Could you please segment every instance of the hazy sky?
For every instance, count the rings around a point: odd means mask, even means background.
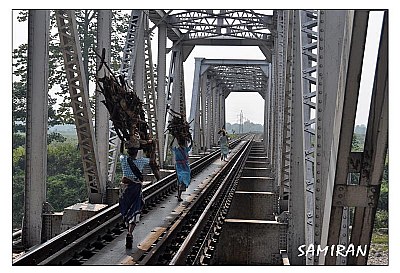
[[[371,12],[367,38],[367,42],[365,54],[364,66],[361,83],[360,91],[359,104],[356,119],[356,124],[367,124],[370,96],[372,87],[378,43],[382,19],[382,12]],[[187,113],[190,111],[191,97],[195,58],[197,57],[211,59],[265,59],[258,47],[236,46],[229,47],[225,46],[196,46],[184,64]],[[255,123],[263,124],[264,99],[257,93],[231,93],[228,97],[226,103],[226,121],[232,123],[238,122],[238,115],[242,109],[245,118],[250,120]],[[17,47],[18,45],[27,41],[27,24],[16,21],[16,10],[13,15],[13,48]],[[157,61],[157,36],[155,33],[152,43],[153,59],[156,64]],[[169,56],[167,56],[167,72],[169,65]],[[171,45],[170,40],[167,46]]]

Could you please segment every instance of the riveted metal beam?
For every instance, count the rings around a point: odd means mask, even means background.
[[[380,188],[385,162],[388,139],[388,13],[386,10],[384,15],[376,66],[375,75],[372,93],[368,123],[363,154],[362,166],[360,173],[360,187],[366,186],[371,189],[372,194],[369,194],[370,201],[367,207],[355,207],[353,227],[350,242],[356,245],[368,245],[366,256],[351,256],[348,260],[348,264],[366,265],[368,257],[369,248],[371,240]]]
[[[368,20],[368,11],[347,11],[345,19],[345,27],[338,88],[331,148],[331,152],[324,209],[324,215],[321,233],[321,243],[322,247],[326,246],[337,245],[339,241],[341,230],[343,207],[336,207],[332,206],[332,195],[327,193],[332,193],[335,185],[346,185],[348,173],[348,159],[351,149],[352,138],[354,126],[361,72],[363,60],[367,26]],[[336,264],[337,256],[319,256],[319,264]]]
[[[166,92],[166,56],[167,34],[167,29],[165,23],[158,24],[158,45],[157,68],[157,114],[158,112],[157,121],[158,138],[159,146],[159,155],[160,167],[163,168],[164,164],[164,157],[163,153],[164,143],[165,116]]]
[[[367,186],[363,185],[335,185],[333,195],[333,201],[332,206],[339,207],[376,207],[378,201],[379,193],[379,185],[371,185]]]
[[[82,161],[85,178],[88,190],[89,202],[94,203],[102,203],[105,199],[105,193],[101,191],[105,186],[105,181],[102,181],[99,172],[99,163],[97,160],[97,147],[94,132],[92,115],[89,102],[89,94],[86,83],[86,76],[84,72],[81,52],[77,30],[77,25],[74,10],[57,10],[56,15],[58,30],[60,38],[60,46],[63,56],[65,68],[71,100],[71,106],[73,111]]]
[[[314,210],[315,206],[314,201],[315,196],[314,191],[315,176],[314,171],[315,157],[313,144],[315,141],[315,119],[312,117],[315,116],[315,95],[311,95],[315,89],[316,79],[314,74],[317,68],[310,57],[310,54],[315,47],[318,32],[312,31],[317,22],[318,15],[316,11],[312,10],[313,11],[300,11],[300,21],[301,29],[300,40],[302,51],[301,65],[302,75],[303,112],[303,140],[304,180],[306,192],[305,207],[306,205],[306,229],[305,244],[308,245],[314,244],[314,230],[315,226],[314,221]],[[307,253],[306,264],[309,265],[314,263],[312,254]]]
[[[314,127],[316,145],[314,154],[315,160],[314,168],[315,176],[314,225],[314,241],[315,245],[320,245],[321,239],[321,232],[327,183],[330,156],[334,122],[334,117],[339,79],[339,73],[340,69],[345,17],[346,12],[343,10],[320,10],[318,13],[318,20],[317,24],[318,28],[317,57],[318,55],[316,75],[317,80],[316,89],[316,106],[315,129]],[[313,263],[318,264],[319,260],[316,256]]]

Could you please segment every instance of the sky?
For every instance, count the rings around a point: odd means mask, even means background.
[[[247,59],[264,60],[265,58],[258,47],[240,46],[196,46],[184,64],[186,98],[187,114],[190,113],[191,96],[193,81],[195,58],[218,59]],[[359,103],[356,119],[356,124],[367,124],[370,98],[372,87],[375,63],[382,17],[382,12],[371,12],[367,38],[364,67],[361,81]],[[258,93],[236,93],[232,92],[228,97],[226,101],[226,121],[230,123],[238,123],[239,119],[239,113],[243,110],[244,120],[249,120],[255,123],[263,124],[264,112],[264,101]],[[17,11],[14,11],[13,20],[13,48],[27,41],[27,23],[21,23],[16,20]],[[152,39],[153,62],[157,63],[157,32]],[[169,53],[167,59],[167,72],[169,65]],[[172,43],[168,41],[168,47]]]

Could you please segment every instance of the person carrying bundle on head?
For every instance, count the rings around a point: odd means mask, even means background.
[[[189,162],[189,151],[191,150],[192,144],[191,142],[189,147],[187,145],[187,141],[183,138],[177,138],[178,146],[174,147],[171,147],[173,152],[175,156],[175,166],[177,175],[178,187],[178,201],[182,201],[181,195],[184,190],[189,186],[191,179],[191,172]],[[172,141],[171,144],[172,146]]]
[[[138,149],[127,145],[127,155],[121,152],[120,160],[123,173],[122,182],[121,180],[120,189],[121,194],[119,200],[120,210],[123,220],[128,226],[128,230],[126,240],[126,248],[132,248],[133,238],[133,231],[136,225],[139,221],[141,212],[145,204],[142,191],[143,185],[143,177],[142,173],[144,165],[149,164],[149,158],[142,157],[137,159]]]

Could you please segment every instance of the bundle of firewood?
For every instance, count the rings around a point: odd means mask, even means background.
[[[188,123],[183,115],[179,113],[175,112],[170,109],[170,113],[172,117],[170,121],[168,123],[167,130],[173,137],[172,142],[175,138],[178,141],[176,142],[184,144],[192,141],[192,136],[191,136],[189,123]]]
[[[122,75],[116,77],[104,61],[104,50],[101,59],[101,64],[99,70],[104,64],[110,74],[98,79],[97,78],[99,90],[104,96],[105,100],[102,101],[110,115],[110,119],[113,123],[115,131],[121,141],[121,153],[124,147],[128,149],[133,148],[143,150],[146,156],[150,158],[150,166],[157,179],[160,179],[159,171],[159,167],[156,161],[156,141],[150,138],[148,127],[145,116],[145,112],[143,108],[143,103],[132,89],[126,84]]]
[[[110,114],[110,119],[113,123],[116,133],[123,143],[126,143],[126,147],[131,148],[129,147],[140,149],[142,145],[147,143],[148,137],[148,127],[145,118],[145,113],[143,109],[143,104],[134,91],[129,91],[121,76],[118,81],[114,76],[105,76],[97,80],[103,85],[99,85],[101,94],[103,93],[105,100],[101,101],[106,107]]]

